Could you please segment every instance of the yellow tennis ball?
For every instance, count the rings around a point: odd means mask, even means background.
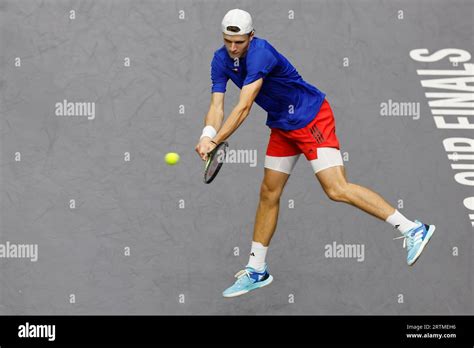
[[[179,154],[172,152],[165,154],[165,162],[169,165],[174,165],[178,163],[180,159],[180,158]]]

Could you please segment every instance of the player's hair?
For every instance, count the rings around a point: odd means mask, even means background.
[[[227,26],[226,28],[227,30],[232,32],[236,32],[236,33],[240,31],[240,28],[236,26]]]
[[[226,30],[233,32],[239,32],[240,30],[240,28],[236,26],[228,26],[227,25]],[[254,30],[253,29],[250,33],[244,34],[250,36],[253,32],[254,34]]]

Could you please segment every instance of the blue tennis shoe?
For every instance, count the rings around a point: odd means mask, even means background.
[[[237,279],[234,284],[223,292],[223,297],[234,297],[242,295],[256,289],[269,285],[273,281],[273,277],[268,273],[268,268],[265,263],[265,267],[263,271],[258,271],[252,268],[247,266],[244,270],[239,271],[235,276]]]
[[[415,219],[417,226],[406,232],[401,236],[393,239],[404,238],[403,245],[404,248],[407,247],[407,264],[411,266],[414,264],[419,257],[432,236],[435,230],[435,225],[427,225]]]

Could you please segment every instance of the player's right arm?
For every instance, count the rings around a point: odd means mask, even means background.
[[[210,140],[214,137],[221,127],[224,116],[224,97],[226,90],[226,85],[229,77],[226,73],[226,68],[224,64],[215,52],[211,65],[211,72],[212,90],[210,106],[204,121],[205,127],[198,143],[195,148],[195,150],[204,161],[207,157],[207,154],[213,146]]]
[[[225,93],[215,92],[211,94],[211,98],[209,110],[205,118],[205,126],[209,125],[213,127],[218,132],[221,127],[224,116],[224,99]]]
[[[205,126],[210,126],[214,128],[216,132],[220,129],[223,121],[224,115],[224,98],[225,94],[220,92],[214,92],[211,96],[209,110],[204,120]],[[200,156],[204,161],[206,158],[206,156],[212,146],[211,139],[213,138],[209,136],[202,136],[195,148],[195,150]]]

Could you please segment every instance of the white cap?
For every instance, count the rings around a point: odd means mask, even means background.
[[[251,15],[247,12],[239,9],[234,9],[227,12],[222,21],[222,33],[230,35],[242,35],[247,34],[253,31],[253,27]],[[238,31],[232,31],[228,30],[228,27],[237,27]]]

